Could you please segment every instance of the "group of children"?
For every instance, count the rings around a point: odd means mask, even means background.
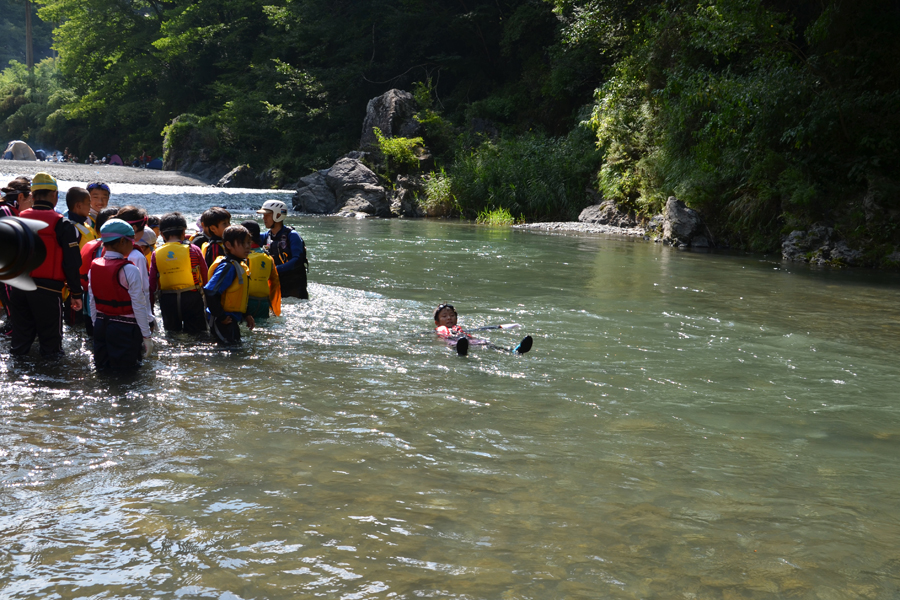
[[[188,240],[186,218],[176,211],[155,219],[139,206],[109,207],[110,187],[99,181],[82,188],[72,187],[64,194],[67,210],[64,216],[53,210],[58,200],[58,188],[54,177],[41,172],[29,183],[41,200],[39,210],[23,209],[23,199],[4,189],[2,216],[17,216],[45,221],[53,228],[37,232],[47,249],[47,259],[32,274],[38,290],[25,292],[2,284],[4,294],[0,299],[7,311],[12,354],[26,354],[37,336],[44,358],[57,358],[62,354],[62,320],[74,325],[82,321],[92,338],[96,368],[134,368],[153,350],[152,336],[157,324],[153,309],[157,299],[165,330],[201,335],[209,329],[221,345],[239,344],[242,320],[252,329],[256,322],[281,313],[282,284],[278,270],[284,270],[293,282],[285,295],[307,297],[305,270],[306,261],[305,244],[296,232],[282,223],[288,209],[281,201],[268,201],[258,212],[270,227],[265,235],[254,220],[231,226],[231,213],[218,206],[204,211],[199,222],[202,231]],[[280,253],[279,238],[300,242],[274,260],[265,245]],[[297,263],[303,268],[302,289],[297,286],[298,275],[291,272]],[[36,301],[44,307],[40,312],[26,308]]]
[[[218,206],[204,211],[198,223],[202,230],[188,240],[186,218],[177,211],[155,218],[138,206],[109,207],[111,189],[103,182],[90,183],[87,188],[71,187],[65,194],[67,212],[62,216],[54,210],[59,197],[56,179],[41,172],[31,181],[13,181],[1,190],[0,216],[19,216],[42,221],[51,226],[38,233],[47,249],[47,258],[32,274],[38,289],[29,293],[0,284],[0,299],[7,314],[12,354],[26,354],[37,336],[43,357],[56,358],[62,354],[62,321],[74,326],[82,322],[92,339],[96,368],[136,368],[153,349],[152,335],[156,327],[154,309],[157,299],[165,331],[198,335],[210,331],[220,345],[233,345],[241,343],[240,322],[253,329],[258,321],[280,314],[282,296],[307,297],[305,244],[297,232],[282,223],[288,211],[284,202],[268,199],[258,211],[268,231],[264,235],[255,220],[232,226],[230,212]],[[459,355],[466,355],[470,344],[492,346],[489,342],[474,337],[458,326],[454,306],[442,303],[434,313],[435,332],[455,347]],[[522,353],[530,351],[532,339],[529,335],[512,351]]]

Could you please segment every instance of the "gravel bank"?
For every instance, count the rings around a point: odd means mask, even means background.
[[[4,184],[15,176],[22,175],[32,176],[39,172],[46,172],[61,180],[80,182],[103,181],[109,183],[124,183],[144,185],[199,186],[210,186],[210,183],[194,176],[174,171],[161,171],[121,166],[26,161],[0,160],[0,183]]]
[[[546,223],[535,223],[516,225],[515,228],[544,230],[551,231],[575,231],[589,233],[596,233],[611,234],[640,237],[644,237],[646,233],[645,229],[640,227],[632,228],[626,228],[596,224],[591,224],[579,222],[550,222]]]

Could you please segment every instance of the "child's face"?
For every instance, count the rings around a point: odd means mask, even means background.
[[[89,216],[91,207],[91,203],[89,199],[85,199],[84,201],[78,203],[73,206],[72,212],[78,216],[83,217]]]
[[[436,320],[436,325],[451,328],[457,325],[457,314],[455,310],[450,308],[445,308],[440,311]]]
[[[208,226],[208,231],[211,236],[217,238],[222,238],[223,235],[226,228],[230,226],[230,221],[224,221],[217,224]]]
[[[238,242],[225,242],[224,245],[227,252],[236,258],[243,260],[249,256],[252,243],[249,235],[242,240]]]
[[[110,193],[100,188],[95,188],[90,191],[90,208],[96,212],[99,212],[108,206],[110,197]]]

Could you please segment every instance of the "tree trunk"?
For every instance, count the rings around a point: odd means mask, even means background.
[[[25,0],[25,9],[26,45],[26,63],[29,73],[33,75],[34,69],[33,41],[32,34],[31,4],[30,0]]]

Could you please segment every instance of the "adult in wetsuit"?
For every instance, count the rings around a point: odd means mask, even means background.
[[[283,224],[287,211],[286,203],[276,200],[267,200],[257,212],[263,215],[264,226],[270,230],[261,237],[262,246],[266,248],[269,254],[274,260],[281,286],[281,297],[295,297],[308,300],[307,281],[308,260],[304,241],[294,229]]]

